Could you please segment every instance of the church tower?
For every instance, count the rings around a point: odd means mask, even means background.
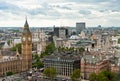
[[[22,61],[22,67],[23,71],[30,70],[32,67],[32,34],[31,34],[27,20],[26,18],[26,21],[24,25],[24,29],[23,29],[21,41],[22,41],[22,46],[21,44],[22,48],[22,59],[23,63]]]

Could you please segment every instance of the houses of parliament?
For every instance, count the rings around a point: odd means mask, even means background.
[[[21,50],[22,48],[21,53],[20,55],[18,51],[16,48],[16,52],[10,51],[10,49],[6,47],[2,48],[0,51],[0,76],[5,76],[7,73],[8,72],[18,73],[23,71],[27,71],[31,69],[32,67],[32,34],[31,34],[27,20],[26,18],[26,21],[24,25],[24,28],[22,33],[21,42]]]

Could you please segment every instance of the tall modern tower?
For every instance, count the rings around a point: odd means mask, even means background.
[[[27,70],[31,69],[32,67],[32,34],[31,34],[27,20],[26,18],[26,21],[24,25],[24,28],[22,34],[22,40],[21,38],[22,44],[22,57],[23,61],[22,64],[23,66],[22,67],[24,71]]]
[[[68,36],[68,28],[62,27],[54,27],[54,36],[56,36],[62,38],[67,38]]]
[[[76,33],[78,34],[82,33],[80,32],[86,28],[85,22],[77,22],[76,25]]]

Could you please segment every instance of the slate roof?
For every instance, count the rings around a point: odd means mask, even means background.
[[[54,53],[51,55],[45,57],[45,59],[59,59],[57,58],[64,60],[80,60],[82,56],[82,54],[75,52],[63,52],[59,53],[58,52]]]
[[[7,49],[10,48],[10,47],[7,42],[7,40],[3,46],[3,49]]]
[[[15,56],[16,54],[17,53],[9,50],[1,50],[2,57],[3,56]]]

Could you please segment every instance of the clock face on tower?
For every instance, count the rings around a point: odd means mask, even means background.
[[[31,41],[31,37],[28,37],[28,40]]]
[[[24,36],[22,39],[24,42],[26,40]]]

